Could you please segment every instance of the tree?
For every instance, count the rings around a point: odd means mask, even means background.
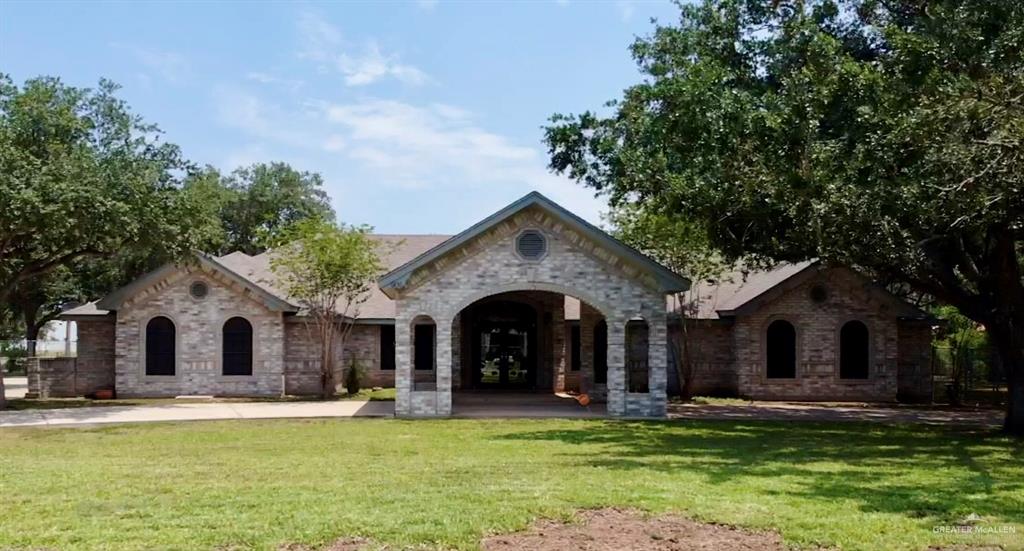
[[[307,218],[290,225],[279,232],[274,241],[277,245],[271,256],[271,268],[287,295],[300,306],[311,334],[314,330],[320,355],[321,392],[323,399],[334,396],[336,385],[334,351],[339,348],[343,350],[361,306],[368,298],[375,279],[384,270],[375,246],[368,236],[371,227],[336,225],[330,221],[314,218]]]
[[[691,289],[685,293],[677,293],[674,297],[675,304],[679,306],[680,322],[680,333],[670,335],[670,342],[675,359],[674,363],[682,399],[692,398],[692,386],[697,374],[696,358],[700,356],[701,340],[692,338],[690,332],[696,315],[704,281],[719,278],[729,267],[723,260],[722,255],[712,247],[702,227],[680,217],[672,217],[645,209],[634,203],[621,203],[610,211],[608,219],[616,236],[674,271],[691,279]]]
[[[175,145],[160,141],[159,129],[130,112],[126,104],[115,96],[118,86],[102,79],[97,90],[73,88],[52,77],[31,78],[19,89],[8,77],[0,75],[0,206],[0,303],[7,303],[16,288],[33,285],[60,268],[83,258],[108,258],[129,250],[157,251],[163,257],[180,258],[195,247],[197,226],[188,198],[180,192],[179,176],[188,166]]]
[[[236,169],[224,182],[225,186],[232,194],[222,210],[221,215],[227,235],[225,252],[240,250],[248,254],[258,254],[263,250],[259,245],[260,239],[302,219],[317,218],[329,221],[335,218],[327,194],[322,188],[322,177],[317,173],[297,171],[285,163],[276,162],[267,164],[254,164],[248,167]]]
[[[947,303],[984,326],[1005,367],[1010,386],[1005,429],[1017,435],[1024,434],[1024,133],[1024,3],[989,0],[813,0],[770,3],[752,0],[708,0],[682,7],[678,25],[657,27],[650,37],[637,39],[631,50],[647,79],[627,89],[610,114],[555,115],[545,133],[553,168],[607,194],[613,205],[634,204],[642,210],[701,225],[713,245],[730,259],[742,257],[755,264],[813,258],[845,264]]]

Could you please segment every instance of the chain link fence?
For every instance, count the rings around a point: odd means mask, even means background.
[[[996,350],[989,346],[969,347],[953,347],[942,345],[932,345],[932,369],[935,401],[953,404],[972,403],[1002,403],[1006,398],[1006,375]]]

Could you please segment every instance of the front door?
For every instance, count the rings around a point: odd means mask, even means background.
[[[476,385],[480,388],[496,388],[521,389],[533,387],[536,375],[533,363],[531,332],[526,324],[490,322],[481,324],[478,333],[478,351],[474,375]]]

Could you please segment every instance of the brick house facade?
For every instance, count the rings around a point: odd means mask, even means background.
[[[365,386],[396,386],[398,416],[446,416],[452,413],[453,394],[468,392],[584,392],[605,403],[610,416],[660,417],[665,415],[667,394],[678,387],[673,343],[683,336],[693,344],[694,393],[745,396],[758,399],[925,400],[930,398],[929,350],[931,322],[927,316],[850,270],[812,262],[784,265],[766,272],[731,275],[691,290],[687,281],[534,192],[456,236],[376,236],[389,269],[362,308],[346,345],[336,353],[336,381],[354,360],[366,370]],[[29,391],[51,395],[85,394],[112,387],[119,396],[169,396],[192,395],[263,396],[316,394],[320,391],[319,358],[303,314],[274,283],[268,256],[234,253],[216,259],[199,255],[193,264],[163,267],[99,301],[66,312],[63,318],[78,323],[78,360],[38,367]],[[75,385],[60,384],[72,369]]]

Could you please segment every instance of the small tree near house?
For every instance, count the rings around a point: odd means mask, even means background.
[[[699,227],[684,220],[647,209],[638,208],[634,203],[623,202],[613,207],[607,218],[613,227],[612,231],[618,238],[640,250],[674,271],[691,279],[691,287],[688,292],[676,293],[672,298],[680,316],[680,331],[669,335],[670,351],[673,357],[681,398],[687,400],[693,397],[693,384],[698,374],[702,342],[691,333],[703,295],[702,286],[704,281],[716,279],[728,268],[720,254],[709,245],[706,234]]]
[[[278,279],[277,284],[302,308],[306,321],[306,326],[319,349],[321,396],[328,399],[334,395],[337,382],[335,378],[335,351],[344,347],[361,307],[369,297],[374,280],[383,270],[375,245],[368,235],[371,229],[367,226],[349,226],[320,219],[307,219],[295,223],[279,233],[274,240],[277,245],[271,259],[271,268]]]

